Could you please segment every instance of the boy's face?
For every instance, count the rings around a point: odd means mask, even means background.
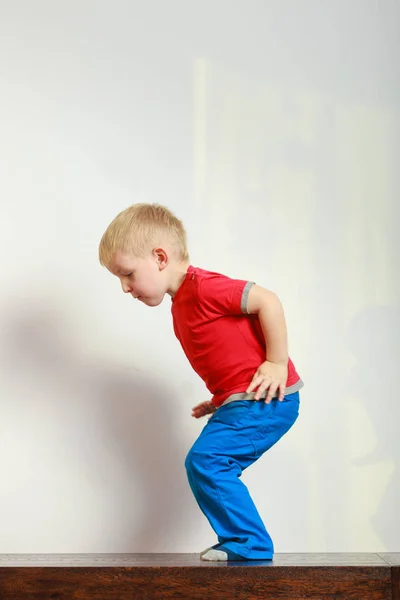
[[[167,291],[168,286],[166,279],[165,267],[162,256],[154,250],[145,258],[140,258],[117,251],[108,270],[119,278],[124,292],[129,293],[135,298],[149,306],[158,306],[162,301]]]

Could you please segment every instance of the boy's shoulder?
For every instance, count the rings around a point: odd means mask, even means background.
[[[197,267],[190,267],[195,276],[199,278],[199,280],[208,280],[219,279],[232,282],[238,281],[242,281],[241,279],[237,279],[223,273]]]
[[[254,283],[247,280],[235,279],[224,274],[196,267],[190,267],[188,274],[189,285],[185,286],[187,292],[185,295],[187,301],[196,301],[197,305],[214,312],[230,312],[241,313],[246,312],[247,297],[249,289]]]
[[[224,291],[228,292],[234,288],[242,287],[249,281],[247,280],[237,279],[222,273],[205,269],[198,267],[191,267],[192,276],[191,279],[195,281],[198,292],[203,295],[211,294],[211,295],[220,293]]]

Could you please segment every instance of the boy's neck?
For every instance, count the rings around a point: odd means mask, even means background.
[[[170,278],[167,293],[173,298],[182,284],[186,277],[190,262],[177,262],[169,265],[170,271]]]

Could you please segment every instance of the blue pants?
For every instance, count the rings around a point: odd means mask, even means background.
[[[218,542],[231,551],[247,559],[256,559],[267,560],[273,558],[274,549],[272,540],[265,527],[244,483],[239,479],[244,469],[252,464],[288,431],[297,419],[299,411],[299,391],[286,396],[282,402],[274,398],[269,405],[262,401],[247,400],[231,402],[219,408],[208,421],[186,457],[185,465],[190,486],[198,504],[218,537]]]

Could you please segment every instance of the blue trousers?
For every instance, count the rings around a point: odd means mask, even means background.
[[[240,479],[242,472],[270,448],[291,428],[299,415],[299,391],[286,396],[282,402],[274,398],[269,405],[262,401],[247,400],[231,402],[219,408],[208,421],[186,457],[185,465],[190,486],[198,504],[218,538],[218,542],[231,551],[246,559],[268,560],[273,558],[274,548],[273,543],[253,502],[246,486]]]

